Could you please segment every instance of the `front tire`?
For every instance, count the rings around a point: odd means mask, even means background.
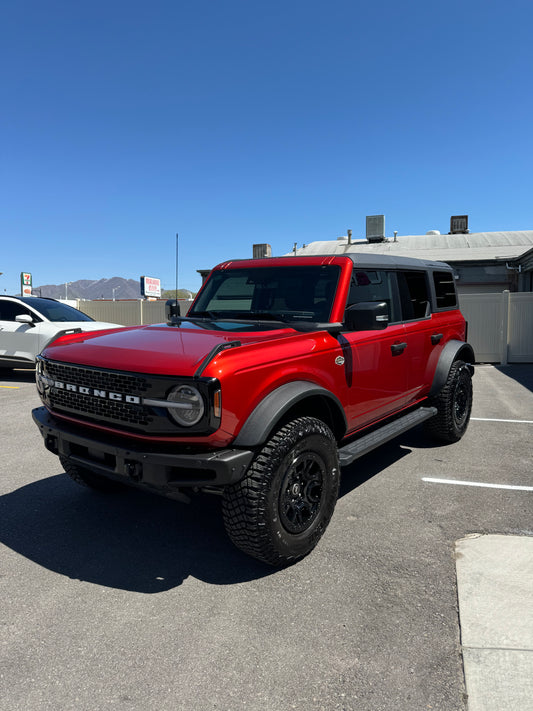
[[[320,420],[309,417],[302,417],[286,424],[276,432],[257,455],[243,480],[225,489],[222,508],[225,527],[232,542],[244,552],[268,564],[279,566],[294,562],[308,554],[315,547],[329,523],[337,501],[340,475],[336,441],[330,429]]]
[[[61,463],[69,477],[78,484],[98,491],[108,493],[118,491],[124,487],[121,483],[107,478],[91,470],[86,469],[71,461],[68,457],[60,456]]]
[[[451,366],[446,383],[440,392],[432,400],[431,404],[437,408],[438,414],[426,422],[426,429],[429,435],[438,440],[449,443],[457,442],[465,433],[469,423],[473,399],[471,367],[461,360],[457,360]]]

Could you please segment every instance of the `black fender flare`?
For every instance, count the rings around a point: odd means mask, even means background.
[[[323,387],[307,381],[294,381],[280,386],[268,394],[255,408],[248,417],[232,446],[247,448],[262,445],[267,439],[274,426],[289,410],[300,402],[311,397],[320,397],[325,399],[332,410],[342,417],[344,433],[347,426],[346,416],[342,404],[335,395]]]
[[[452,364],[456,360],[462,360],[470,366],[472,375],[474,371],[473,366],[475,362],[475,357],[473,349],[470,344],[456,340],[452,340],[445,344],[437,365],[429,395],[431,397],[437,394],[445,384]]]

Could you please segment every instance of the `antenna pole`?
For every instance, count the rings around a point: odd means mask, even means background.
[[[178,240],[178,234],[176,231],[176,303],[178,303]]]

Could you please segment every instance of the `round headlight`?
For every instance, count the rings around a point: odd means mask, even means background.
[[[205,410],[202,396],[196,387],[188,385],[180,385],[173,389],[167,397],[168,403],[172,403],[169,407],[169,412],[171,416],[179,425],[187,427],[197,424],[201,419]]]

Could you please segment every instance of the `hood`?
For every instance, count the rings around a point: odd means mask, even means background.
[[[267,331],[225,332],[204,329],[169,326],[162,324],[147,326],[124,327],[119,330],[68,335],[60,338],[44,349],[43,355],[47,358],[64,362],[110,369],[143,373],[192,376],[206,356],[219,344],[239,340],[242,345],[266,341],[273,341],[294,336],[294,329],[287,328]]]

